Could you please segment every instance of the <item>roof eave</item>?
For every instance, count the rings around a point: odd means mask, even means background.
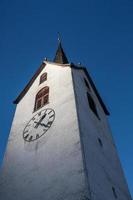
[[[44,61],[40,66],[36,72],[32,77],[28,83],[22,91],[18,96],[13,102],[14,104],[18,104],[20,101],[25,95],[29,89],[30,88],[37,77],[41,72],[46,65],[46,64]]]
[[[76,69],[83,70],[88,78],[89,81],[98,99],[103,109],[105,114],[109,116],[110,114],[103,101],[100,95],[99,94],[98,90],[97,90],[95,85],[90,76],[86,68],[86,67],[79,65],[81,66],[76,66],[76,65],[72,63],[71,66],[71,67]]]

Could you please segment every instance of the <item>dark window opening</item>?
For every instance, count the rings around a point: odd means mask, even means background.
[[[101,147],[103,147],[103,144],[100,138],[98,138],[98,141]]]
[[[88,82],[84,77],[84,81],[86,86],[90,91],[90,87]]]
[[[48,95],[47,95],[45,97],[44,95],[43,101],[44,106],[48,101]]]
[[[113,194],[116,199],[117,199],[117,196],[116,191],[114,187],[112,187]]]
[[[41,108],[42,102],[41,104],[41,99],[38,99],[36,103],[36,109],[37,109]]]
[[[98,119],[100,120],[97,110],[94,100],[92,98],[88,92],[87,94],[88,102],[91,109]]]
[[[35,102],[34,112],[35,111],[39,109],[44,106],[44,105],[48,103],[49,97],[49,87],[47,86],[43,88],[37,93],[36,97]]]
[[[47,80],[47,73],[43,73],[40,78],[40,84]]]

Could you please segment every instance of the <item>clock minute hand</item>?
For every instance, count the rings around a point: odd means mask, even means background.
[[[35,120],[34,124],[35,123],[39,125],[43,126],[47,128],[49,126],[43,123],[37,122]]]
[[[39,128],[38,127],[41,123],[44,118],[46,117],[46,113],[45,113],[38,122],[34,122],[36,123],[35,128]]]
[[[41,123],[44,118],[46,117],[46,113],[45,113],[38,122],[39,123]]]
[[[50,120],[47,124],[41,123],[39,123],[40,125],[45,127],[48,128],[51,126],[52,122]]]
[[[42,126],[49,127],[47,125],[39,122],[34,121],[36,122],[33,122],[37,124],[37,126],[41,125]],[[36,126],[35,127],[36,129]]]

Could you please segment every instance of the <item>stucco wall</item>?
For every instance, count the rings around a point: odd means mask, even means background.
[[[70,67],[63,67],[51,64],[47,64],[41,73],[37,78],[27,93],[17,106],[14,118],[3,164],[0,177],[0,200],[32,200],[34,199],[39,200],[45,199],[46,200],[85,200],[87,196],[87,188],[82,157],[80,140],[75,101],[71,71]],[[23,130],[27,123],[37,112],[33,113],[35,98],[36,93],[44,86],[49,86],[50,88],[49,104],[42,108],[51,108],[55,110],[55,120],[50,128],[44,136],[34,142],[24,142],[22,135]],[[39,86],[39,78],[43,72],[48,72],[48,80]]]
[[[87,93],[87,88],[85,84],[84,79],[88,80],[86,76],[82,70],[73,69],[72,74],[73,72],[73,79],[76,98],[76,103],[77,107],[81,139],[83,152],[84,164],[86,171],[86,175],[88,178],[89,192],[90,190],[91,198],[93,200],[111,200],[115,199],[112,189],[114,186],[118,199],[123,200],[131,200],[131,199],[126,182],[124,176],[118,157],[109,126],[108,124],[107,117],[104,113],[102,108],[93,90],[90,85],[90,94],[95,102],[100,119],[100,121],[91,110],[89,106],[86,93]],[[102,142],[103,146],[102,147],[98,141],[98,138],[100,138]]]

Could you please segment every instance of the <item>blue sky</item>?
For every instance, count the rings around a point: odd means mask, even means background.
[[[25,0],[21,1],[13,0],[0,0],[0,25],[1,29],[0,34],[0,68],[1,72],[0,85],[1,89],[0,98],[1,121],[0,126],[0,161],[2,158],[10,128],[15,108],[12,102],[32,76],[41,63],[44,57],[48,57],[49,61],[53,59],[57,45],[57,31],[61,32],[64,48],[70,62],[76,63],[80,62],[87,67],[101,95],[111,114],[109,119],[113,134],[120,158],[130,190],[133,196],[133,161],[132,157],[133,153],[133,109],[132,105],[133,99],[133,16],[133,0],[111,0],[107,1],[103,0],[80,0],[74,1],[70,0],[64,1],[59,0],[55,1],[33,0]]]

